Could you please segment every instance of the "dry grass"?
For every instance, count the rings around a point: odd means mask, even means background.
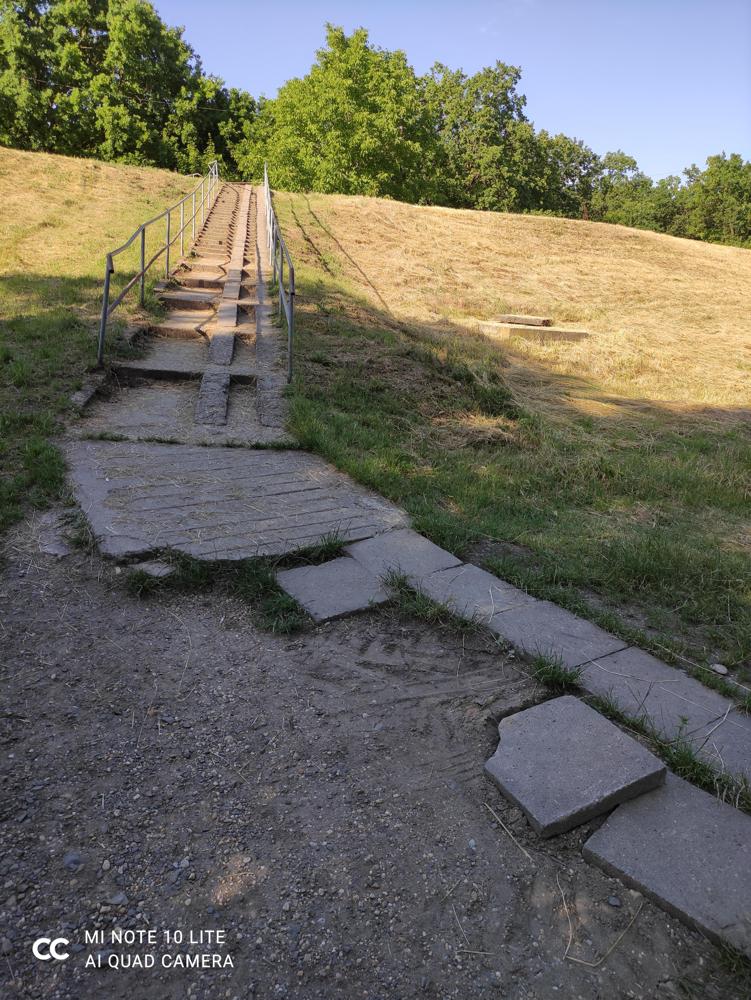
[[[0,222],[0,276],[35,276],[42,279],[60,278],[62,283],[71,279],[90,279],[100,283],[103,277],[105,252],[121,244],[141,222],[160,212],[194,187],[197,180],[163,170],[115,165],[92,160],[0,148],[0,201],[4,208]],[[135,245],[132,254],[122,255],[116,262],[117,277],[135,267],[137,259]],[[163,234],[161,228],[150,233],[149,249],[155,250]]]
[[[748,511],[751,500],[751,341],[746,300],[751,281],[751,251],[690,242],[620,227],[558,219],[418,207],[376,199],[278,193],[277,208],[295,260],[298,290],[298,375],[292,409],[292,427],[302,442],[409,510],[418,528],[457,553],[477,560],[537,594],[596,617],[631,641],[699,662],[723,661],[751,681],[751,554]],[[588,329],[592,336],[578,343],[491,339],[480,332],[476,322],[506,312],[552,315],[556,324]]]
[[[101,299],[105,253],[122,243],[143,220],[150,218],[195,186],[195,180],[160,170],[120,166],[89,160],[0,149],[0,363],[0,529],[19,516],[25,502],[40,503],[60,493],[64,479],[62,461],[48,441],[68,403],[68,394],[80,385],[84,371],[95,362],[96,331]],[[137,250],[118,258],[113,286],[115,294],[135,269]],[[138,313],[135,295],[116,315],[115,328]],[[155,232],[147,250],[161,237]]]
[[[631,411],[617,405],[622,399],[637,405],[653,402],[682,413],[717,407],[716,418],[748,417],[751,406],[751,328],[747,294],[751,283],[751,251],[701,243],[616,226],[550,218],[420,207],[379,199],[295,195],[290,203],[288,227],[300,236],[311,235],[324,247],[324,264],[359,290],[372,303],[401,320],[431,325],[454,337],[458,326],[473,330],[472,318],[487,319],[504,312],[551,315],[556,324],[588,329],[592,337],[579,343],[559,342],[544,346],[518,340],[503,350],[510,364],[507,376],[510,387],[550,408],[559,397],[560,381],[551,393],[550,373],[568,377],[567,401],[584,412],[613,416]],[[299,247],[312,262],[314,251],[301,240]],[[290,196],[278,195],[281,206]]]

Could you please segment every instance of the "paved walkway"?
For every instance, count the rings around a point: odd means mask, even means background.
[[[583,691],[609,700],[628,716],[647,719],[665,739],[683,738],[718,769],[751,779],[751,721],[729,701],[681,672],[552,603],[538,600],[435,545],[412,530],[403,511],[361,487],[317,457],[285,448],[284,358],[266,294],[269,264],[259,193],[247,185],[224,185],[193,251],[161,294],[170,311],[148,334],[143,358],[118,365],[114,384],[88,409],[67,445],[67,457],[77,497],[105,555],[134,560],[172,548],[202,559],[226,560],[288,553],[335,535],[350,543],[342,556],[327,563],[278,572],[278,582],[320,622],[388,600],[384,576],[399,571],[428,596],[481,623],[528,658],[542,654],[580,672]],[[704,932],[751,953],[751,867],[751,818],[725,805],[718,810],[712,796],[674,781],[641,795],[664,780],[664,769],[612,725],[569,698],[506,728],[526,735],[517,761],[529,758],[528,745],[541,749],[526,779],[503,737],[487,771],[546,836],[621,804],[588,846],[588,856],[650,894]],[[637,807],[647,826],[658,815],[673,831],[670,849],[680,851],[667,877],[649,851],[633,854],[634,839],[623,835]],[[708,899],[695,886],[717,887],[732,869],[738,873],[734,894]],[[707,832],[716,822],[724,858],[706,860]],[[569,727],[568,744],[549,738]],[[681,812],[687,802],[698,819],[693,833],[692,817]],[[563,720],[551,727],[548,716]]]

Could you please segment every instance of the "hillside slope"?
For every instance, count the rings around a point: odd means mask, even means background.
[[[462,554],[479,545],[487,565],[546,597],[595,615],[608,626],[694,661],[751,665],[751,434],[751,323],[748,312],[751,251],[704,244],[603,224],[411,206],[382,200],[279,193],[275,202],[296,263],[300,333],[294,428],[303,441],[409,509],[423,531]],[[588,340],[542,345],[519,339],[499,343],[479,334],[476,321],[504,312],[550,314],[557,323],[590,330]]]
[[[604,392],[636,399],[671,401],[692,409],[706,404],[726,408],[751,406],[751,326],[748,293],[751,283],[751,251],[696,242],[618,226],[553,218],[421,207],[368,198],[278,195],[292,234],[310,234],[336,258],[338,271],[375,304],[403,319],[440,326],[446,320],[465,325],[470,317],[487,319],[498,313],[515,312],[552,316],[555,322],[588,329],[594,336],[579,344],[539,349],[515,343],[513,354],[540,359],[546,369],[596,380],[596,397]],[[312,246],[299,243],[299,256],[314,263]]]
[[[0,357],[0,529],[19,515],[23,498],[34,502],[56,494],[62,486],[62,469],[58,455],[46,442],[67,402],[68,393],[79,384],[83,371],[95,361],[95,331],[100,307],[105,252],[122,243],[141,222],[162,210],[195,185],[195,180],[160,170],[104,164],[96,161],[0,148]],[[115,289],[135,263],[135,255],[118,261]],[[131,314],[129,305],[120,315],[124,318]]]

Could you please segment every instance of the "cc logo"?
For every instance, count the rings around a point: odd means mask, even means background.
[[[66,960],[69,956],[68,952],[59,950],[59,946],[64,946],[69,944],[68,939],[62,938],[58,938],[52,939],[48,937],[42,937],[34,941],[32,947],[32,951],[35,957],[42,961],[47,961],[53,959],[60,961]]]

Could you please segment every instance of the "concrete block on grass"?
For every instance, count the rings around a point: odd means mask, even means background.
[[[665,779],[666,769],[662,762],[597,712],[573,696],[565,696],[538,705],[502,720],[498,727],[500,740],[496,753],[485,765],[486,774],[500,789],[503,794],[521,808],[535,831],[542,837],[549,837],[569,830],[611,809],[620,803],[658,787]]]
[[[382,579],[390,570],[406,575],[412,583],[418,583],[427,575],[449,567],[461,565],[460,560],[413,530],[406,528],[382,533],[363,541],[347,546],[346,552],[372,574]]]
[[[566,667],[575,668],[597,657],[603,656],[626,647],[626,643],[589,622],[548,601],[535,600],[518,606],[493,617],[489,628],[528,656],[543,655],[560,660]]]
[[[583,847],[584,858],[645,894],[669,912],[719,943],[729,944],[751,958],[751,817],[673,775],[669,775],[664,787],[618,808]]]
[[[276,575],[278,584],[302,605],[316,621],[323,621],[366,609],[371,606],[389,600],[389,595],[378,579],[353,559],[346,556],[318,565],[298,567],[280,571]]]
[[[590,694],[611,700],[626,716],[645,718],[663,738],[671,740],[680,735],[694,746],[696,752],[719,769],[751,778],[751,719],[739,713],[730,700],[674,667],[639,649],[629,648],[594,660],[583,667],[580,684]]]
[[[493,616],[518,605],[534,602],[534,598],[491,574],[471,564],[463,564],[436,572],[423,578],[420,584],[421,590],[434,601],[447,606],[458,615],[467,618],[475,618],[484,624],[489,623]]]

